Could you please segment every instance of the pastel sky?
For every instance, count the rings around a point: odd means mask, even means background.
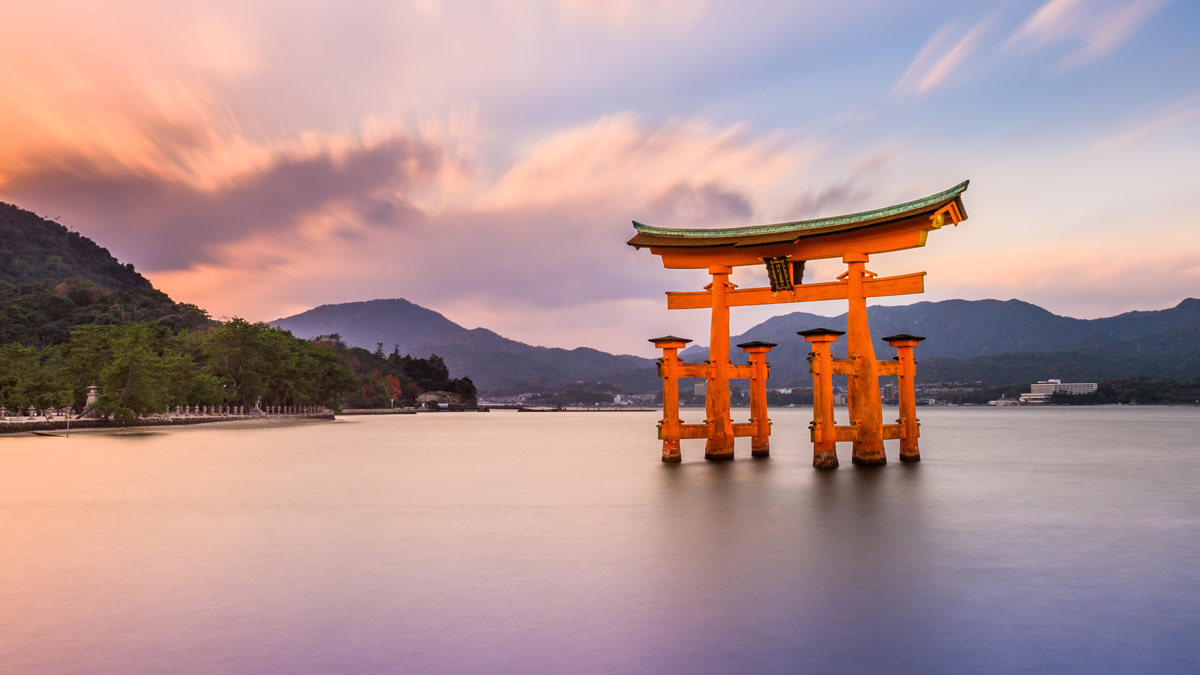
[[[220,316],[270,320],[321,304],[404,296],[469,327],[482,325],[524,342],[649,355],[648,337],[669,332],[707,341],[707,314],[701,310],[667,312],[663,290],[699,290],[705,275],[663,269],[656,256],[626,247],[632,220],[670,226],[746,225],[852,212],[928,195],[970,178],[965,224],[933,233],[924,249],[876,257],[870,267],[881,274],[927,270],[926,295],[893,300],[1020,298],[1078,318],[1165,307],[1200,292],[1200,3],[1162,0],[1055,0],[984,2],[571,0],[258,2],[211,0],[201,3],[7,1],[0,34],[0,197],[79,230],[143,272],[162,290]],[[839,303],[735,309],[733,331],[794,308],[837,315]],[[832,280],[838,264],[811,264],[808,281]],[[741,285],[765,284],[765,272],[736,274]]]

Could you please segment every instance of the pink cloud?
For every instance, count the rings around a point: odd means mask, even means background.
[[[988,16],[968,28],[962,20],[954,21],[937,29],[918,52],[903,75],[893,88],[893,92],[902,98],[915,98],[923,96],[956,81],[956,76],[961,79],[961,68],[978,48],[993,19]]]
[[[932,291],[940,297],[985,298],[1017,298],[1039,304],[1053,311],[1081,318],[1107,316],[1130,310],[1172,306],[1200,289],[1200,240],[1175,242],[1174,250],[1165,252],[1151,245],[1132,244],[1120,247],[1083,243],[1015,248],[934,257],[928,261]]]
[[[1200,112],[1200,104],[1196,103],[1194,97],[1181,105],[1172,106],[1169,110],[1158,112],[1150,118],[1132,127],[1106,137],[1096,142],[1092,147],[1099,149],[1111,149],[1132,144],[1146,137],[1168,128],[1182,124],[1196,117]]]
[[[1022,24],[1009,39],[1009,44],[1015,44],[1025,40],[1039,45],[1067,37],[1073,31],[1081,10],[1081,0],[1051,0],[1043,5]]]
[[[1076,0],[1050,0],[1029,17],[1009,38],[1007,45],[1025,45],[1037,49],[1056,44],[1071,44],[1072,48],[1056,65],[1057,70],[1068,70],[1082,66],[1104,57],[1113,52],[1134,35],[1141,26],[1167,4],[1170,0],[1126,0],[1122,2],[1080,2]]]
[[[477,203],[479,209],[504,209],[522,206],[546,206],[568,203],[623,203],[629,213],[639,213],[646,205],[668,199],[682,187],[699,192],[755,195],[793,174],[821,151],[822,143],[782,132],[755,138],[745,125],[715,126],[700,120],[673,120],[657,127],[647,127],[632,113],[621,113],[563,131],[533,145],[524,158],[515,163]],[[742,217],[744,209],[734,209],[729,215]]]

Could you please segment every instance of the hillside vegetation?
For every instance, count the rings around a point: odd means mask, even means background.
[[[119,325],[134,322],[150,322],[174,331],[200,328],[210,323],[209,315],[194,305],[177,303],[153,286],[130,265],[121,264],[107,250],[80,234],[15,206],[0,202],[0,304],[0,345],[11,342],[42,346],[62,343],[68,340],[73,327],[85,325]]]
[[[161,412],[178,405],[292,406],[317,405],[337,409],[346,404],[369,407],[389,404],[385,389],[407,404],[426,390],[451,391],[472,404],[476,393],[469,379],[452,380],[441,358],[382,357],[329,338],[307,341],[282,330],[236,318],[225,323],[214,321],[198,306],[175,302],[130,266],[120,263],[103,247],[57,223],[11,205],[0,205],[0,339],[0,405],[12,412],[24,408],[83,407],[89,384],[100,386],[99,410],[120,419]]]

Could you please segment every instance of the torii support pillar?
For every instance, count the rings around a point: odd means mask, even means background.
[[[843,262],[847,264],[848,300],[847,349],[849,358],[854,364],[854,372],[848,378],[848,404],[850,411],[851,424],[856,430],[853,446],[852,462],[857,465],[879,465],[886,464],[883,439],[882,414],[877,364],[870,334],[863,283],[876,275],[864,268],[869,256],[859,253],[843,255]]]
[[[714,265],[707,268],[712,277],[712,283],[707,288],[711,289],[712,305],[711,312],[710,367],[707,380],[706,407],[708,431],[704,457],[709,460],[734,460],[734,435],[730,407],[729,377],[730,373],[729,348],[729,306],[727,300],[727,291],[734,287],[728,280],[733,268],[723,265]]]
[[[681,462],[680,442],[681,434],[681,423],[679,415],[679,378],[681,361],[678,355],[679,350],[684,348],[692,340],[673,336],[665,336],[649,340],[657,347],[663,350],[663,355],[659,363],[660,375],[663,379],[663,417],[659,424],[659,434],[662,441],[662,461],[672,463]]]
[[[897,359],[900,363],[898,378],[899,416],[898,422],[902,429],[900,444],[900,461],[905,462],[920,462],[920,457],[918,441],[919,435],[919,421],[916,416],[915,393],[915,366],[914,349],[924,337],[906,334],[900,334],[882,338],[897,350]]]
[[[751,449],[752,456],[762,458],[769,457],[770,422],[767,413],[766,381],[769,375],[766,354],[777,344],[759,341],[737,344],[747,355],[751,366],[750,393],[751,423],[754,427]]]
[[[836,440],[837,432],[835,427],[832,383],[833,365],[831,346],[843,332],[830,329],[820,328],[797,332],[811,344],[811,353],[809,357],[809,369],[813,376],[813,421],[810,426],[813,445],[813,464],[814,468],[833,469],[839,466],[836,450]]]

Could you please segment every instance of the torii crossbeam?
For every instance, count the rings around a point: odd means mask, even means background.
[[[871,211],[835,217],[759,226],[716,229],[685,229],[654,227],[634,222],[636,234],[627,244],[660,256],[666,269],[707,269],[713,282],[699,292],[668,292],[668,309],[711,309],[710,359],[708,364],[683,364],[674,355],[683,345],[682,338],[658,339],[663,344],[664,418],[661,424],[664,461],[679,461],[679,438],[706,438],[706,459],[733,459],[734,436],[755,435],[755,456],[767,456],[767,438],[758,438],[770,425],[763,419],[753,419],[750,425],[734,425],[730,417],[729,378],[750,376],[750,366],[735,366],[729,362],[729,307],[842,299],[848,300],[847,360],[831,359],[822,372],[820,351],[827,352],[835,330],[809,340],[814,345],[809,368],[814,374],[814,389],[828,387],[833,374],[847,374],[851,426],[833,426],[831,401],[828,414],[814,408],[813,438],[815,466],[838,466],[833,444],[837,440],[853,441],[853,461],[857,464],[885,464],[884,438],[901,438],[901,460],[919,461],[913,391],[901,392],[901,419],[895,425],[883,425],[878,376],[900,376],[902,388],[914,388],[915,371],[910,351],[922,337],[903,335],[889,342],[903,352],[897,363],[876,361],[866,313],[866,298],[924,292],[924,272],[882,278],[864,268],[871,255],[924,246],[929,232],[967,219],[961,196],[968,186],[966,182],[928,197]],[[678,382],[673,382],[673,401],[666,400],[670,378],[704,376],[707,380],[706,405],[707,418],[704,425],[682,425],[666,411],[678,408]],[[834,281],[803,285],[802,278],[805,261],[840,257],[848,269]],[[728,280],[734,266],[766,265],[771,287],[739,289]],[[763,343],[754,350],[766,370],[765,354],[773,346]],[[759,418],[758,406],[752,406],[752,415]],[[823,458],[818,458],[817,447],[823,448]]]

